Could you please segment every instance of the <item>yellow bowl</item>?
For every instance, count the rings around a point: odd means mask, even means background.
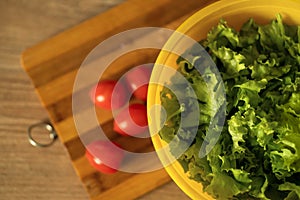
[[[293,24],[300,24],[300,0],[221,0],[199,11],[184,22],[177,30],[178,31],[198,41],[202,39],[205,39],[208,32],[213,26],[216,26],[221,18],[225,19],[229,23],[227,24],[238,30],[245,21],[252,17],[258,24],[265,24],[270,22],[270,20],[275,18],[276,14],[280,13],[282,15],[284,23]],[[175,182],[187,195],[193,199],[214,199],[207,194],[202,192],[202,185],[188,178],[187,174],[185,174],[180,164],[176,161],[171,164],[164,167]],[[161,111],[157,110],[154,113],[155,118],[152,118],[149,122],[150,133],[153,135],[152,140],[156,150],[162,149],[166,144],[157,134],[153,132],[158,127],[151,127],[155,124],[159,124]],[[176,69],[177,67],[175,60],[179,56],[166,51],[161,51],[156,62],[156,64],[169,66]],[[148,92],[148,112],[154,104],[160,104],[160,92],[162,87],[158,85],[150,84]],[[155,78],[155,80],[162,80],[165,78],[161,76],[163,68],[154,67],[150,82]],[[168,162],[170,159],[165,151],[159,151],[159,157],[163,163]],[[171,35],[170,42],[174,39]],[[155,119],[155,123],[150,121]]]

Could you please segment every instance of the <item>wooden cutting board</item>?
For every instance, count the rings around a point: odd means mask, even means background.
[[[184,20],[203,7],[213,2],[213,0],[129,0],[121,4],[104,13],[90,19],[78,25],[40,43],[24,51],[22,55],[21,62],[23,67],[32,80],[34,86],[43,106],[47,109],[50,119],[56,130],[61,141],[67,149],[72,163],[76,172],[82,181],[91,199],[134,199],[170,181],[168,174],[163,169],[147,173],[136,174],[121,172],[111,175],[106,175],[98,172],[90,166],[84,155],[85,149],[77,134],[72,113],[72,90],[77,71],[84,59],[91,50],[102,41],[120,32],[134,28],[151,26],[158,27],[166,27],[172,29],[176,29]],[[145,63],[154,62],[159,51],[143,50],[145,51],[133,52],[121,57],[112,64],[112,71],[108,74],[106,78],[115,79],[119,77],[127,70],[134,66]],[[152,144],[149,138],[144,140],[137,145],[135,139],[130,139],[116,138],[125,144],[129,150],[140,152],[144,152],[153,150]],[[98,109],[99,120],[103,130],[114,138],[119,137],[112,131],[112,114],[108,111]],[[85,112],[84,108],[79,112]]]

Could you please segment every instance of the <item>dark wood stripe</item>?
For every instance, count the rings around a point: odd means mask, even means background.
[[[140,138],[128,136],[122,136],[118,134],[113,131],[113,122],[111,119],[110,121],[106,123],[101,125],[101,127],[104,132],[108,138],[112,141],[114,141],[121,145],[123,149],[131,152],[142,153],[146,152],[153,151],[151,138]],[[81,140],[81,138],[77,137],[63,144],[68,148],[71,160],[75,160],[80,158],[80,157],[84,156],[85,151],[85,147]],[[89,142],[89,136],[96,134],[97,136],[98,132],[98,129],[96,127],[85,133],[81,134],[81,136],[79,137],[85,138],[85,142]],[[95,137],[90,137],[93,138]]]
[[[63,144],[67,147],[71,160],[75,160],[80,158],[80,157],[84,156],[85,151],[85,147],[83,143],[79,137],[77,137]],[[110,121],[108,122],[101,125],[101,126],[103,130],[106,134],[109,139],[113,140],[118,137],[120,136],[113,132],[112,121]],[[86,143],[88,140],[89,135],[97,134],[97,129],[96,127],[92,129],[85,133],[81,133],[81,137],[84,138]]]

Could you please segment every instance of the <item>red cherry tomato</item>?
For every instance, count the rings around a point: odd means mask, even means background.
[[[141,100],[145,101],[147,100],[148,84],[149,82],[152,69],[152,67],[148,66],[139,66],[132,69],[125,75],[125,79],[129,88],[135,97]]]
[[[101,108],[109,110],[113,109],[117,109],[123,106],[126,102],[128,92],[125,88],[123,84],[118,84],[116,88],[117,81],[111,80],[103,80],[105,81],[101,81],[95,86],[94,86],[90,92],[90,97],[92,101],[93,101],[95,105]],[[114,98],[112,98],[113,96],[113,91],[114,93]]]
[[[85,155],[89,162],[94,168],[103,173],[110,174],[117,172],[120,165],[122,161],[124,156],[124,152],[120,149],[117,149],[115,146],[121,147],[117,143],[113,143],[109,141],[103,141],[99,140],[94,142],[93,142],[88,145],[86,150]]]
[[[133,135],[131,136],[137,135],[141,133],[143,133],[148,130],[147,112],[146,107],[146,106],[142,104],[131,104],[120,112],[116,117],[114,121],[113,128],[114,131],[122,135]]]
[[[140,87],[133,92],[133,95],[138,99],[145,101],[147,100],[148,84],[147,84],[145,85],[144,85]]]

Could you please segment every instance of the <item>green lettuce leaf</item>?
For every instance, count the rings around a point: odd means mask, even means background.
[[[202,51],[193,46],[177,59],[179,73],[184,77],[186,82],[174,76],[161,93],[161,102],[166,111],[167,118],[163,127],[159,132],[160,137],[170,144],[170,151],[175,156],[189,178],[202,184],[203,190],[217,199],[285,199],[289,200],[300,199],[300,26],[286,25],[279,14],[270,23],[263,25],[257,24],[252,18],[244,23],[239,31],[232,29],[224,19],[209,32],[206,39],[200,42],[216,64],[224,82],[226,97],[220,95],[221,91],[220,83],[212,67],[203,55]],[[209,138],[217,142],[212,150],[204,157],[199,157],[199,153],[202,146],[208,149],[207,133],[211,130],[221,130],[220,138]],[[226,117],[224,125],[217,123],[213,126],[209,126],[223,106],[226,106]],[[184,148],[190,142],[189,148],[180,155]],[[197,71],[199,67],[203,70],[201,74]],[[196,124],[194,116],[198,116]],[[191,134],[196,131],[196,135]]]

